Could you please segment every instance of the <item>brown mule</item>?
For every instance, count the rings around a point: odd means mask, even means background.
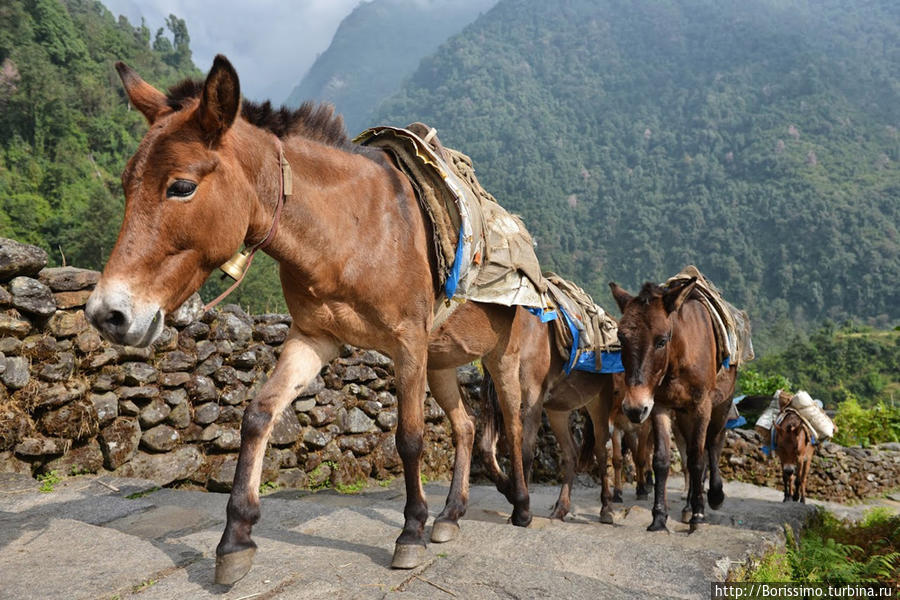
[[[704,472],[708,465],[710,486],[708,497],[711,508],[718,508],[724,500],[718,462],[724,440],[724,431],[737,374],[737,367],[719,370],[716,358],[716,344],[711,316],[703,303],[691,295],[697,279],[690,279],[663,288],[648,282],[637,296],[632,296],[614,283],[609,284],[614,297],[623,314],[619,324],[619,339],[622,345],[622,360],[625,370],[625,395],[622,409],[632,422],[639,423],[651,418],[655,447],[653,460],[654,490],[653,520],[648,531],[665,530],[668,513],[665,488],[670,464],[670,440],[673,415],[677,426],[687,443],[687,463],[690,476],[689,500],[691,507],[690,531],[695,531],[705,520],[702,487]]]
[[[428,513],[420,478],[424,426],[423,405],[427,374],[436,398],[451,420],[457,450],[453,480],[445,509],[438,518],[438,538],[453,537],[458,519],[465,512],[474,428],[457,388],[454,367],[480,357],[496,377],[502,411],[510,417],[519,413],[521,401],[519,338],[532,315],[515,308],[467,302],[436,331],[431,328],[438,290],[430,228],[410,184],[382,151],[353,146],[331,107],[306,104],[295,112],[242,101],[237,74],[227,59],[218,55],[204,82],[185,81],[164,95],[121,62],[116,65],[129,99],[151,125],[121,177],[127,205],[119,237],[85,310],[89,320],[107,339],[120,344],[147,346],[161,333],[165,314],[174,310],[241,246],[269,239],[265,251],[280,263],[280,279],[293,323],[274,372],[243,414],[239,457],[223,535],[216,551],[216,582],[231,585],[249,571],[256,548],[250,532],[260,515],[259,487],[264,450],[276,417],[337,353],[341,342],[382,351],[393,358],[398,399],[397,447],[403,464],[406,487],[405,523],[396,544],[392,567],[411,568],[426,560],[424,528]],[[527,526],[531,518],[521,455],[521,421],[508,417],[505,428],[513,450],[508,496],[514,503],[512,523]],[[293,175],[284,175],[283,158],[293,167]],[[276,229],[274,215],[285,199]]]
[[[522,454],[526,476],[530,478],[537,436],[541,423],[541,410],[546,411],[550,425],[559,445],[563,480],[558,499],[549,517],[562,520],[571,510],[571,491],[579,461],[578,452],[568,424],[571,411],[583,408],[589,413],[589,423],[596,425],[585,429],[586,439],[581,452],[581,462],[586,461],[585,455],[593,454],[601,466],[601,523],[612,524],[611,496],[607,474],[607,442],[609,438],[608,426],[614,393],[613,375],[574,371],[567,376],[563,370],[564,362],[552,345],[550,326],[535,322],[525,345],[529,350],[523,350],[522,371],[529,374],[523,381],[521,422],[523,429]],[[501,421],[505,426],[510,416],[504,411],[502,416],[494,405],[496,399],[490,374],[486,373],[482,388],[482,401],[486,416],[484,433],[480,442],[486,472],[502,492],[507,478],[497,462],[497,448]],[[549,350],[551,360],[547,367],[524,358],[535,353],[537,348]],[[527,379],[532,379],[532,388],[538,393],[526,393]]]
[[[806,425],[797,413],[793,411],[787,411],[782,419],[775,423],[775,451],[782,465],[782,471],[784,487],[784,502],[791,500],[805,503],[807,478],[815,450],[811,437]]]
[[[649,421],[637,424],[630,421],[621,408],[625,393],[624,384],[624,376],[617,374],[614,378],[616,390],[610,421],[612,428],[613,497],[613,502],[621,502],[624,484],[624,450],[628,450],[632,457],[635,468],[636,499],[646,499],[649,493],[648,486],[652,486],[653,479],[652,470],[652,428]]]

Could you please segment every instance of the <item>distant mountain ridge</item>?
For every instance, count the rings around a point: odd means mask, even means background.
[[[378,110],[374,122],[401,125],[417,119],[436,127],[444,143],[472,155],[481,181],[504,205],[521,214],[536,239],[541,263],[583,284],[604,306],[613,307],[605,282],[613,279],[635,290],[644,280],[662,281],[688,263],[696,263],[734,303],[750,309],[755,329],[771,339],[789,336],[796,326],[823,319],[862,318],[883,326],[900,319],[900,70],[900,3],[884,0],[849,6],[837,0],[687,0],[622,2],[617,0],[504,0],[425,60],[404,87]]]
[[[308,73],[287,98],[286,103],[295,107],[308,100],[332,102],[344,117],[349,131],[354,134],[372,125],[371,114],[384,98],[393,93],[415,69],[421,59],[435,51],[447,38],[459,32],[482,12],[494,5],[497,0],[376,0],[361,3],[341,23],[328,49],[318,57]]]

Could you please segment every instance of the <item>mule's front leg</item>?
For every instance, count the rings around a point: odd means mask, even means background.
[[[475,426],[463,403],[457,377],[456,368],[437,371],[428,371],[428,381],[432,394],[442,409],[447,414],[451,424],[455,451],[453,474],[450,488],[444,509],[435,519],[431,535],[431,541],[439,543],[450,541],[456,537],[459,531],[458,520],[466,513],[469,490],[469,475],[475,431]]]
[[[647,531],[654,531],[667,530],[666,523],[668,517],[666,495],[666,486],[670,463],[670,443],[671,419],[669,414],[663,410],[657,410],[651,415],[655,442],[655,446],[653,458],[654,486],[654,504],[652,510],[653,520]]]
[[[642,425],[638,434],[638,448],[635,461],[636,475],[636,496],[639,501],[647,498],[649,494],[649,489],[653,484],[653,478],[651,466],[652,462],[652,450],[651,445],[652,427]]]
[[[259,490],[263,459],[267,442],[276,418],[307,384],[314,379],[324,364],[337,355],[337,346],[333,341],[309,339],[293,329],[284,345],[282,354],[271,377],[252,401],[244,413],[241,430],[241,446],[232,489],[228,503],[226,527],[216,550],[216,565],[215,580],[217,584],[231,585],[243,577],[250,569],[257,546],[251,538],[251,529],[260,517]]]
[[[791,492],[792,488],[792,479],[795,473],[795,465],[784,465],[782,470],[784,490],[783,502],[787,502],[791,500],[792,496]]]
[[[391,567],[401,569],[412,569],[423,563],[426,557],[424,527],[428,517],[428,511],[420,476],[422,455],[424,447],[424,407],[427,355],[425,338],[419,344],[408,342],[394,355],[398,402],[398,423],[396,433],[396,445],[403,465],[406,495],[404,528],[396,541]]]

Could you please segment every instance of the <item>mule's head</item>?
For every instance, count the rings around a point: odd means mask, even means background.
[[[788,412],[786,416],[776,425],[776,452],[782,464],[783,472],[790,474],[794,473],[801,457],[811,441],[804,425],[799,416],[792,412]]]
[[[665,288],[646,282],[638,296],[633,296],[614,283],[609,283],[613,296],[623,314],[619,322],[618,334],[622,349],[622,360],[625,371],[625,394],[622,404],[623,413],[634,423],[643,422],[651,413],[654,403],[654,395],[668,368],[673,327],[673,317],[694,288],[695,278]]]
[[[118,238],[85,311],[90,322],[111,342],[137,346],[149,345],[162,330],[165,314],[177,308],[197,289],[214,269],[225,262],[244,240],[250,217],[251,198],[256,193],[234,153],[240,142],[235,126],[241,103],[237,74],[225,57],[217,56],[205,82],[187,82],[180,87],[191,88],[193,92],[168,97],[140,78],[136,72],[122,63],[115,64],[130,102],[148,121],[149,129],[123,171],[122,184],[126,199],[124,218]]]

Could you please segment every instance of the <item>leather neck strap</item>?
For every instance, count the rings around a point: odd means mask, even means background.
[[[292,195],[292,186],[293,180],[291,167],[284,154],[283,143],[276,135],[275,138],[278,154],[280,177],[280,192],[277,199],[276,206],[272,223],[265,237],[259,242],[244,250],[244,254],[249,252],[246,265],[240,275],[228,289],[212,301],[204,306],[203,313],[216,306],[238,287],[249,270],[254,256],[257,250],[264,250],[275,237],[286,196]]]

